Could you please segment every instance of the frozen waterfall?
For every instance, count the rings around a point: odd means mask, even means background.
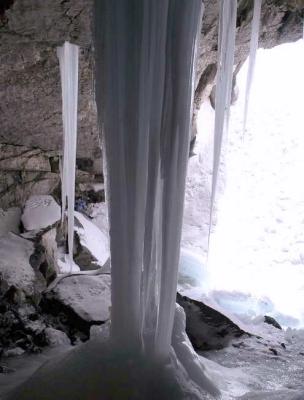
[[[169,356],[175,308],[179,254],[186,172],[189,149],[189,132],[193,90],[193,69],[197,32],[202,17],[200,0],[133,0],[127,2],[123,0],[96,1],[95,25],[96,77],[96,95],[100,127],[102,128],[107,167],[107,193],[109,204],[112,280],[112,298],[111,323],[112,335],[121,345],[137,349],[164,359]]]
[[[252,26],[250,46],[249,63],[247,75],[246,87],[245,98],[244,110],[243,133],[243,137],[245,134],[246,124],[247,122],[248,110],[250,95],[251,88],[254,72],[256,56],[257,51],[258,47],[259,33],[260,20],[262,0],[254,0],[254,8],[253,13]]]
[[[61,166],[62,192],[62,221],[63,221],[67,204],[68,226],[68,257],[71,270],[73,263],[73,250],[74,228],[74,214],[75,192],[76,147],[77,145],[77,114],[78,92],[78,64],[79,50],[78,46],[65,42],[63,46],[57,48],[57,54],[59,59],[62,90],[62,109],[64,142],[63,162]]]

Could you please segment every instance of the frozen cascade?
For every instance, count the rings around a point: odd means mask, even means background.
[[[232,81],[233,76],[234,56],[236,28],[237,4],[237,0],[224,0],[220,2],[219,22],[218,45],[218,53],[216,87],[215,110],[214,143],[213,168],[212,188],[211,199],[209,237],[212,224],[213,211],[216,192],[218,172],[219,168],[222,144],[222,140],[228,129],[229,119],[229,113],[231,101]]]
[[[112,283],[111,334],[114,344],[135,354],[142,353],[158,361],[174,360],[171,344],[174,319],[186,173],[189,151],[190,125],[194,84],[193,74],[196,40],[202,18],[202,4],[200,0],[135,0],[129,1],[95,0],[95,36],[96,98],[99,121],[102,133],[106,165],[106,190],[109,203],[109,215]],[[217,395],[217,390],[205,375],[202,367],[201,387]],[[195,369],[178,360],[194,383]]]
[[[185,182],[189,145],[189,133],[193,88],[193,65],[197,32],[201,18],[201,1],[151,0],[114,1],[96,1],[95,41],[96,55],[96,92],[98,112],[103,130],[107,169],[107,192],[109,204],[112,280],[112,308],[111,313],[112,335],[121,345],[133,347],[166,359],[169,355],[174,315]]]
[[[57,48],[57,55],[59,59],[62,89],[62,105],[63,125],[64,139],[63,166],[61,163],[62,195],[62,221],[63,221],[67,203],[68,229],[68,256],[70,267],[72,269],[73,261],[74,218],[75,186],[76,154],[77,138],[77,114],[78,92],[78,69],[79,47],[66,41],[63,46]]]
[[[259,31],[261,11],[262,0],[254,0],[254,8],[253,13],[252,26],[250,46],[249,63],[247,75],[246,87],[245,98],[244,110],[243,133],[244,138],[246,128],[249,102],[250,98],[250,94],[252,83],[254,72],[256,58],[257,48],[258,50]]]

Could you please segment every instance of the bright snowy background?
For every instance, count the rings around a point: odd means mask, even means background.
[[[220,301],[222,306],[250,317],[267,313],[275,317],[285,326],[304,326],[304,130],[303,126],[304,62],[304,44],[301,40],[295,43],[282,45],[269,50],[259,49],[257,56],[255,76],[252,88],[247,129],[244,140],[242,140],[242,121],[247,68],[247,61],[238,75],[239,98],[231,110],[230,129],[224,162],[226,172],[224,193],[219,193],[217,223],[211,238],[211,248],[207,270],[204,275],[210,290],[221,291]],[[210,184],[211,157],[210,152],[214,113],[209,103],[205,103],[199,113],[199,134],[195,151],[198,155],[191,157],[187,185],[184,227],[182,247],[203,256],[206,246],[207,219],[206,214],[206,185]],[[235,297],[222,292],[236,291]]]

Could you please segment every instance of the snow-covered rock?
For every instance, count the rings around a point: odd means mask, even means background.
[[[33,295],[34,291],[36,278],[35,273],[30,263],[30,258],[34,251],[34,247],[33,243],[18,236],[10,232],[7,236],[0,238],[0,274],[1,278],[0,285],[1,292],[6,292],[11,286],[22,291],[27,295]]]
[[[22,222],[26,230],[37,230],[45,228],[52,225],[61,219],[61,211],[60,207],[53,198],[52,196],[46,195],[38,195],[36,196],[31,196],[26,202],[22,216]]]
[[[21,217],[21,212],[20,208],[16,207],[12,207],[14,208],[9,208],[8,210],[4,210],[0,209],[0,237],[7,234],[9,232],[19,233],[19,228]]]
[[[108,236],[102,232],[99,228],[86,217],[79,212],[75,212],[75,231],[78,236],[81,248],[77,255],[75,257],[75,262],[79,265],[81,269],[95,269],[105,264],[109,257],[109,243]]]
[[[72,309],[79,317],[88,322],[103,322],[108,320],[110,316],[111,295],[110,290],[110,276],[106,275],[93,276],[85,275],[80,275],[63,278],[58,284],[49,294],[48,297],[55,299],[64,305]]]

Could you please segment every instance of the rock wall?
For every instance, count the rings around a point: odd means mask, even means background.
[[[61,45],[65,39],[81,45],[80,61],[79,112],[78,117],[78,157],[96,161],[93,166],[94,173],[101,173],[101,153],[97,131],[96,114],[94,99],[92,39],[91,17],[94,0],[1,0],[0,5],[0,143],[5,144],[24,146],[49,152],[54,151],[53,155],[60,154],[62,146],[61,94],[58,61],[56,55],[56,46]],[[264,47],[270,47],[283,42],[296,40],[301,37],[304,4],[303,0],[286,1],[266,0],[263,3],[260,45]],[[218,6],[216,0],[206,0],[205,11],[199,45],[194,114],[193,137],[195,133],[195,124],[196,112],[204,98],[208,97],[213,87],[216,71]],[[236,52],[236,65],[240,65],[245,59],[248,53],[252,10],[252,1],[240,0],[239,4]],[[0,150],[0,159],[4,159],[7,148],[2,146]]]

